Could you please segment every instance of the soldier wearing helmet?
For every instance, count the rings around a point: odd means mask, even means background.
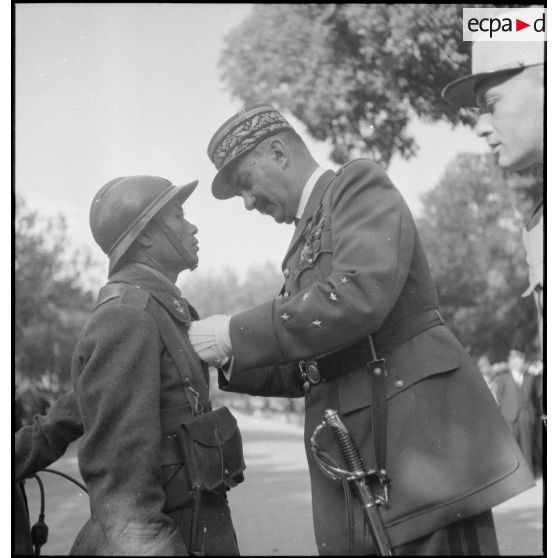
[[[241,476],[209,483],[210,473],[202,470],[206,463],[194,463],[186,425],[210,411],[207,368],[187,343],[187,330],[197,314],[175,285],[178,274],[185,269],[194,269],[198,262],[197,228],[184,218],[182,205],[193,192],[197,182],[178,187],[158,176],[132,176],[114,179],[99,190],[91,204],[90,225],[95,240],[109,259],[109,282],[101,289],[96,306],[77,342],[72,361],[72,380],[84,431],[78,454],[80,471],[89,491],[91,516],[75,540],[71,553],[95,555],[239,555],[226,495],[228,488],[241,480]]]

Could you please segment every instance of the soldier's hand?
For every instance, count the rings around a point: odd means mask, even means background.
[[[229,330],[230,316],[224,315],[214,315],[207,318],[192,322],[189,329],[189,334],[190,342],[200,358],[206,362],[214,366],[222,366],[232,355],[232,348]]]

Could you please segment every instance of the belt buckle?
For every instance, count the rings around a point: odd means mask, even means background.
[[[303,387],[306,393],[310,389],[311,385],[315,385],[319,383],[322,379],[321,375],[316,359],[311,359],[307,360],[302,360],[298,362],[300,372],[303,383]]]

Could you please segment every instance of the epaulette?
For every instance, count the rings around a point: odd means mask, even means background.
[[[359,158],[351,160],[344,164],[335,172],[336,176],[339,176],[343,171],[345,169],[350,165],[353,163],[360,161],[364,161],[371,162],[370,159],[362,158]]]
[[[121,305],[131,306],[140,309],[145,309],[151,296],[150,293],[138,286],[126,283],[109,283],[100,289],[95,310],[99,308],[103,304],[114,299],[119,298],[118,304]]]

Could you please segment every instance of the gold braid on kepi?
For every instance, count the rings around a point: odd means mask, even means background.
[[[228,199],[234,195],[226,178],[226,171],[231,163],[254,148],[266,138],[288,129],[294,130],[284,116],[274,107],[268,104],[257,104],[241,110],[225,122],[217,131],[210,140],[207,152],[209,157],[216,167],[218,172],[212,183],[212,193],[218,199]]]

